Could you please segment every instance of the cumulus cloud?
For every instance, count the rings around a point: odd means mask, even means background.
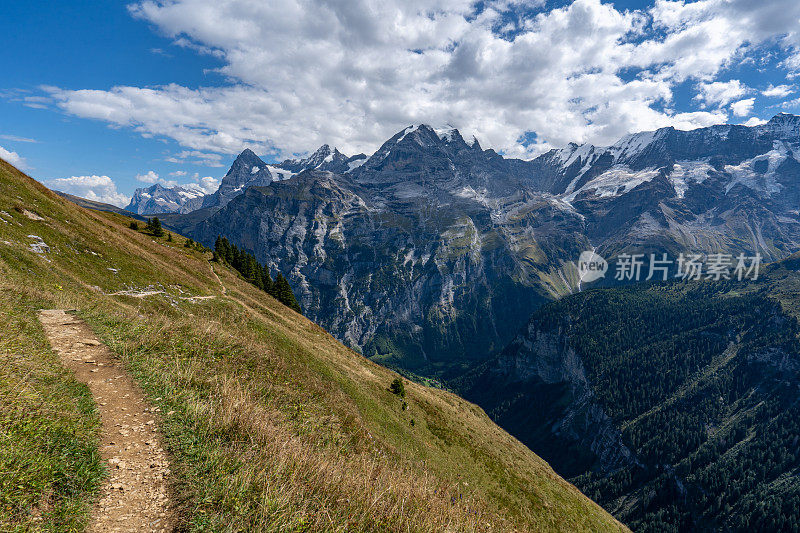
[[[700,93],[694,99],[699,100],[708,105],[719,106],[724,106],[745,94],[748,88],[738,80],[731,80],[727,82],[721,82],[701,83],[698,88]]]
[[[220,180],[210,176],[201,177],[198,173],[194,174],[192,182],[184,183],[179,183],[175,180],[166,180],[161,177],[155,171],[151,170],[143,174],[137,174],[136,179],[141,182],[152,184],[158,183],[166,187],[173,187],[177,186],[204,194],[210,194],[216,191],[220,184]],[[171,176],[182,177],[187,175],[187,171],[176,171],[170,173]]]
[[[136,174],[136,181],[140,181],[143,183],[148,183],[152,184],[159,183],[165,187],[173,187],[179,183],[174,180],[166,180],[160,176],[153,170],[148,170],[145,174]]]
[[[154,184],[159,183],[167,187],[172,187],[178,184],[175,180],[166,180],[161,178],[155,171],[151,170],[144,174],[136,174],[136,180],[145,183]]]
[[[784,84],[776,86],[770,84],[768,88],[760,93],[767,97],[783,98],[793,93],[794,91],[794,87],[790,85],[786,85]]]
[[[151,170],[144,174],[140,174],[136,176],[136,179],[141,182],[154,184],[160,181],[160,178],[158,174]]]
[[[748,116],[751,112],[755,102],[755,98],[750,98],[746,99],[740,100],[730,105],[733,113],[735,117],[743,117]]]
[[[245,147],[277,156],[310,150],[327,141],[351,153],[373,151],[379,142],[411,123],[450,124],[511,155],[529,155],[573,141],[607,144],[627,133],[670,125],[687,129],[727,120],[720,108],[741,99],[747,89],[740,83],[717,80],[726,67],[757,55],[759,47],[777,46],[786,51],[785,69],[800,69],[800,1],[784,0],[756,3],[749,0],[657,0],[649,9],[621,10],[597,0],[576,0],[568,6],[547,10],[522,10],[507,0],[476,3],[471,0],[359,0],[332,2],[325,0],[286,0],[280,3],[257,0],[145,0],[131,6],[131,13],[174,39],[177,44],[223,60],[219,72],[232,82],[228,86],[189,88],[175,84],[153,87],[118,86],[107,90],[49,88],[48,94],[65,112],[176,140],[187,152],[170,157],[171,162],[214,161],[212,154],[235,154]],[[699,83],[702,104],[713,109],[674,110],[673,88],[688,80]]]
[[[211,176],[201,177],[198,175],[194,176],[195,181],[188,183],[179,185],[187,190],[191,190],[203,194],[212,194],[219,188],[220,180]]]
[[[768,121],[760,118],[758,117],[752,117],[747,120],[747,121],[743,123],[743,125],[750,127],[762,125],[767,123]]]
[[[0,145],[0,159],[3,159],[18,169],[24,171],[29,170],[26,160],[22,157],[16,152],[7,150]]]
[[[71,194],[94,201],[112,204],[121,207],[125,207],[130,201],[130,197],[118,192],[114,181],[108,176],[90,175],[92,176],[74,176],[66,178],[59,178],[42,181],[46,186],[52,189]]]
[[[181,164],[188,163],[212,167],[222,167],[222,156],[218,153],[211,153],[198,150],[185,150],[164,159],[168,162]]]

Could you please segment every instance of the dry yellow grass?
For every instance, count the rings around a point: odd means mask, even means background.
[[[256,531],[619,531],[625,528],[557,475],[542,460],[490,421],[479,408],[449,393],[406,382],[408,409],[387,389],[396,374],[352,352],[315,325],[218,265],[219,282],[204,255],[184,248],[182,236],[170,243],[127,228],[128,220],[118,215],[85,211],[56,196],[8,166],[0,162],[0,213],[19,204],[45,218],[38,222],[15,212],[0,227],[0,288],[29,306],[76,308],[128,366],[162,414],[161,426],[173,463],[172,495],[178,502],[186,530]],[[142,298],[111,295],[125,289],[151,287],[163,292]],[[52,248],[49,254],[31,253],[27,235],[37,234]],[[192,296],[215,296],[205,300],[188,300]]]

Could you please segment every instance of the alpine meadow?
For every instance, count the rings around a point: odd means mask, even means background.
[[[3,4],[0,104],[0,532],[393,532],[800,533],[800,2],[787,0],[130,0],[124,2],[32,1]]]

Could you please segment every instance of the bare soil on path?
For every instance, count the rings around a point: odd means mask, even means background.
[[[167,489],[168,460],[157,431],[155,415],[156,410],[147,403],[141,390],[124,368],[122,364],[94,334],[85,322],[62,310],[41,310],[39,317],[52,348],[57,352],[63,365],[74,372],[77,379],[88,385],[98,406],[102,423],[100,442],[101,457],[106,461],[109,474],[100,491],[100,496],[87,531],[93,533],[122,532],[172,532],[173,521]]]

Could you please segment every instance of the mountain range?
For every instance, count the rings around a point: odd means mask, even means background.
[[[446,373],[501,350],[542,302],[578,291],[580,282],[574,263],[582,250],[593,249],[609,259],[626,252],[761,254],[765,261],[784,258],[800,246],[798,138],[800,118],[782,113],[763,125],[754,127],[724,125],[685,131],[668,128],[628,136],[609,147],[571,144],[528,161],[506,158],[451,129],[436,129],[423,125],[409,127],[390,138],[373,155],[348,158],[325,145],[309,158],[268,165],[248,150],[239,155],[216,193],[203,199],[204,209],[164,218],[172,226],[209,246],[221,234],[288,276],[306,313],[348,345],[377,360],[423,373]]]
[[[134,193],[129,204],[124,210],[141,215],[168,212],[189,213],[202,207],[205,196],[203,192],[179,186],[169,187],[169,188],[157,183],[147,188],[138,188]]]
[[[315,324],[247,281],[227,262],[181,234],[158,232],[117,210],[83,209],[0,160],[0,432],[0,531],[45,531],[74,532],[103,530],[109,515],[126,531],[431,531],[518,532],[629,531],[518,441],[492,422],[481,409],[449,392],[410,381],[346,348]],[[56,335],[41,327],[39,309],[68,309]],[[143,458],[120,453],[144,449]],[[93,387],[106,383],[109,396]],[[170,487],[153,488],[161,480]]]
[[[335,147],[332,151],[327,144],[322,146],[309,157],[302,159],[288,159],[276,165],[268,165],[250,149],[245,149],[236,159],[227,174],[222,178],[220,186],[214,193],[206,195],[195,188],[184,186],[165,187],[158,183],[150,187],[137,189],[125,210],[138,214],[189,213],[204,207],[223,207],[233,198],[242,192],[246,187],[267,185],[274,180],[287,179],[305,170],[316,169],[337,172],[347,172],[365,160],[366,156],[362,154],[350,157],[344,156]]]
[[[528,161],[506,158],[453,130],[411,125],[390,138],[372,155],[351,158],[324,146],[309,158],[268,165],[248,150],[238,157],[215,194],[204,197],[200,209],[162,214],[166,225],[209,246],[221,235],[290,279],[305,314],[346,344],[371,359],[405,373],[439,380],[485,409],[490,416],[618,518],[640,531],[714,531],[791,530],[798,520],[800,459],[795,452],[800,430],[793,422],[799,377],[797,252],[800,240],[800,117],[780,113],[761,126],[722,125],[688,131],[669,128],[629,135],[608,147],[571,144]],[[621,286],[610,277],[594,284],[582,283],[575,262],[588,249],[614,262],[624,253],[758,255],[773,263],[757,281],[677,281]]]

